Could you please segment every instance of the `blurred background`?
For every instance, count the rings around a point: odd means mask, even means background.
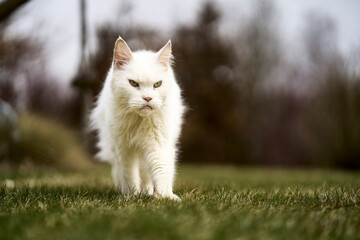
[[[150,1],[82,0],[1,0],[0,8],[0,165],[13,167],[27,166],[83,167],[91,164],[96,135],[85,131],[88,113],[96,96],[99,92],[111,63],[113,47],[119,34],[126,40],[132,50],[147,49],[157,50],[165,44],[168,39],[172,40],[175,59],[175,70],[188,109],[181,139],[180,163],[213,164],[360,169],[360,2],[356,0],[332,1],[240,0],[209,1],[199,0]]]

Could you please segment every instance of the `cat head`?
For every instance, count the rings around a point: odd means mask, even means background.
[[[111,87],[116,102],[120,104],[130,112],[135,112],[141,115],[149,115],[161,109],[170,93],[170,91],[173,79],[173,73],[171,67],[172,56],[171,51],[171,41],[169,40],[167,44],[157,52],[147,51],[140,51],[132,52],[124,40],[120,36],[115,44],[112,67],[113,75]]]

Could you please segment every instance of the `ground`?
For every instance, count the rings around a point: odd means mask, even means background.
[[[176,239],[350,239],[360,239],[360,173],[329,170],[295,170],[261,169],[230,167],[218,167],[180,166],[174,191],[182,198],[182,203],[169,200],[158,200],[148,196],[124,197],[113,190],[108,167],[100,166],[90,170],[64,171],[44,169],[31,170],[0,170],[0,239]]]

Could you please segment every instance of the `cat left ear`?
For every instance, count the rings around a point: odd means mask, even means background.
[[[114,66],[118,69],[119,69],[125,64],[129,62],[132,58],[132,53],[130,49],[124,40],[120,37],[116,40],[115,46],[113,59],[114,63]]]
[[[171,41],[170,39],[165,46],[158,51],[158,55],[157,59],[160,64],[166,68],[166,71],[171,63],[172,59]]]

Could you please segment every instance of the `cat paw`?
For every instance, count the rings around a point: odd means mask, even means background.
[[[178,201],[181,201],[180,197],[177,195],[176,194],[172,194],[172,195],[168,197],[172,200]]]
[[[141,192],[142,194],[146,195],[150,195],[150,196],[154,195],[154,190],[152,185],[150,185],[142,187]]]
[[[181,201],[180,197],[175,194],[171,193],[172,194],[161,194],[155,193],[155,197],[158,198],[166,198],[176,201]]]

